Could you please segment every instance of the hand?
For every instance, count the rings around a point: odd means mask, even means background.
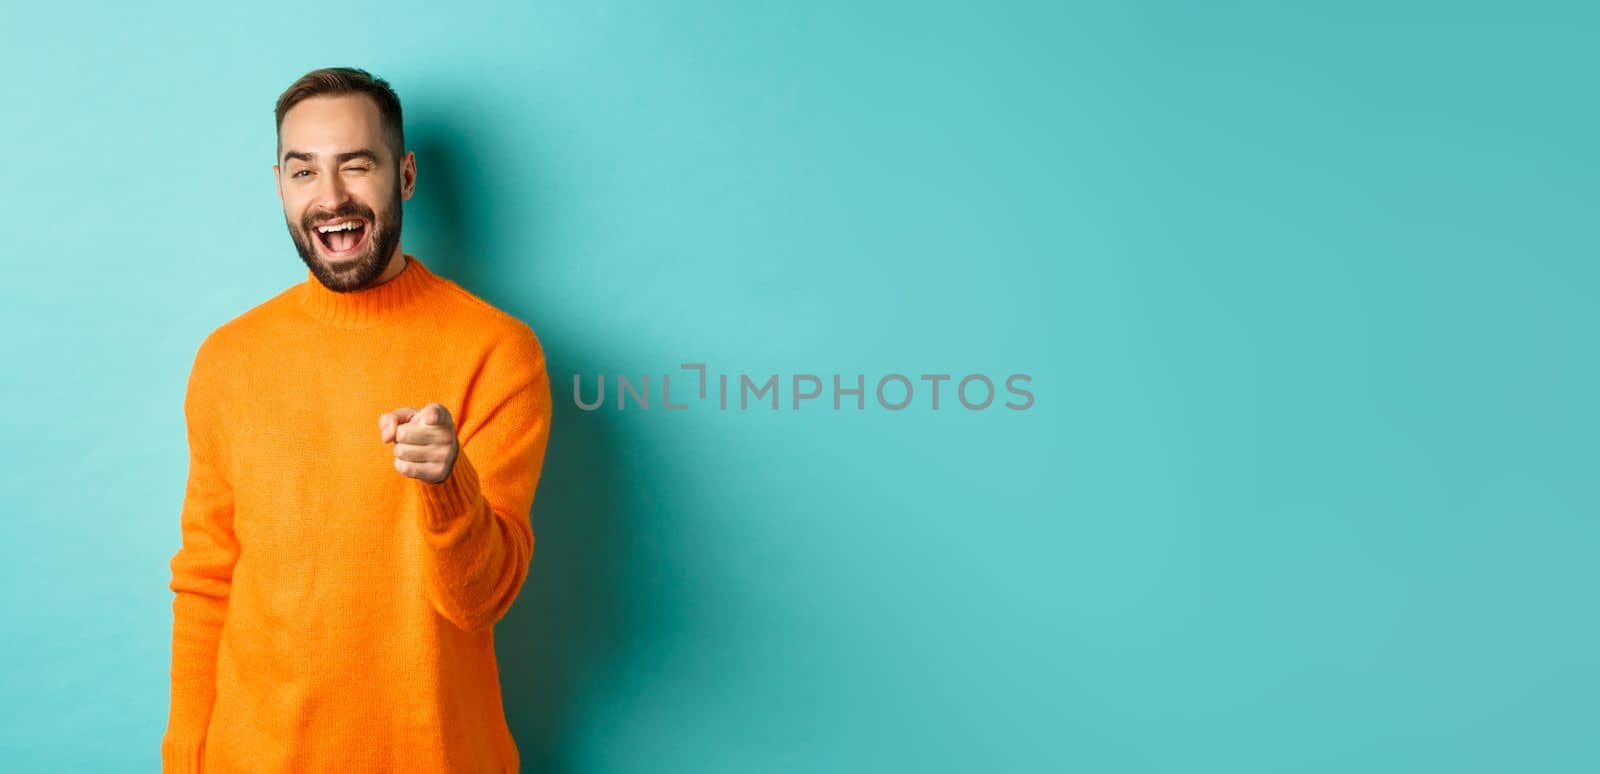
[[[420,410],[407,407],[398,408],[380,416],[379,421],[381,440],[386,443],[394,443],[394,466],[401,474],[433,484],[441,483],[448,478],[459,452],[459,444],[452,418],[449,413],[440,403],[429,403]]]

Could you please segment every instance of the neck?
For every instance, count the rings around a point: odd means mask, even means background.
[[[403,322],[416,316],[418,299],[424,296],[441,281],[414,256],[397,251],[383,274],[371,285],[356,291],[336,292],[326,288],[308,268],[306,279],[297,289],[300,304],[307,314],[326,325],[342,328],[367,328],[390,322]]]
[[[371,287],[381,285],[391,280],[403,272],[406,265],[406,256],[398,245],[388,261],[385,271],[376,279]]]

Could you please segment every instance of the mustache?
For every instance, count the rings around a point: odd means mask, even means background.
[[[370,208],[352,202],[330,212],[309,213],[302,218],[302,227],[307,231],[312,230],[317,224],[336,219],[350,217],[357,217],[365,219],[369,224],[376,224],[376,217]]]

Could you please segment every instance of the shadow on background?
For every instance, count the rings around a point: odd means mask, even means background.
[[[406,206],[406,250],[422,258],[430,268],[529,324],[540,338],[547,357],[554,406],[550,439],[531,515],[536,544],[530,572],[515,604],[494,631],[506,714],[526,772],[565,772],[574,769],[568,745],[577,716],[598,686],[615,686],[624,652],[638,647],[639,624],[624,581],[650,567],[628,522],[632,514],[621,483],[634,480],[628,465],[639,461],[622,450],[617,434],[617,414],[581,411],[570,399],[572,373],[596,373],[600,367],[568,345],[567,326],[549,316],[530,294],[500,291],[536,271],[547,251],[493,243],[495,229],[485,222],[488,213],[505,210],[506,202],[484,201],[506,188],[493,184],[494,165],[476,161],[496,157],[448,105],[432,104],[414,112],[422,119],[408,122],[408,141],[418,160],[418,189]],[[537,204],[515,201],[519,225],[538,230]]]

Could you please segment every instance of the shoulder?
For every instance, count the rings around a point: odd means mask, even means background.
[[[229,383],[237,381],[236,375],[273,360],[271,349],[274,342],[283,341],[282,328],[287,320],[292,319],[295,286],[290,286],[223,322],[201,338],[194,351],[188,382],[189,400],[221,400]]]
[[[470,434],[485,418],[499,413],[502,407],[519,400],[532,402],[532,408],[515,410],[549,415],[550,386],[545,352],[538,336],[528,323],[452,282],[446,281],[447,310],[440,322],[453,361],[469,375],[459,418],[463,434]]]
[[[272,330],[288,311],[286,305],[293,302],[292,293],[294,288],[290,287],[223,322],[203,337],[196,350],[194,367],[226,367],[252,355],[252,351],[271,339]]]
[[[446,324],[458,341],[476,341],[485,356],[492,359],[543,365],[544,351],[539,337],[528,323],[505,310],[498,307],[450,280],[441,278],[444,293],[451,301]]]

